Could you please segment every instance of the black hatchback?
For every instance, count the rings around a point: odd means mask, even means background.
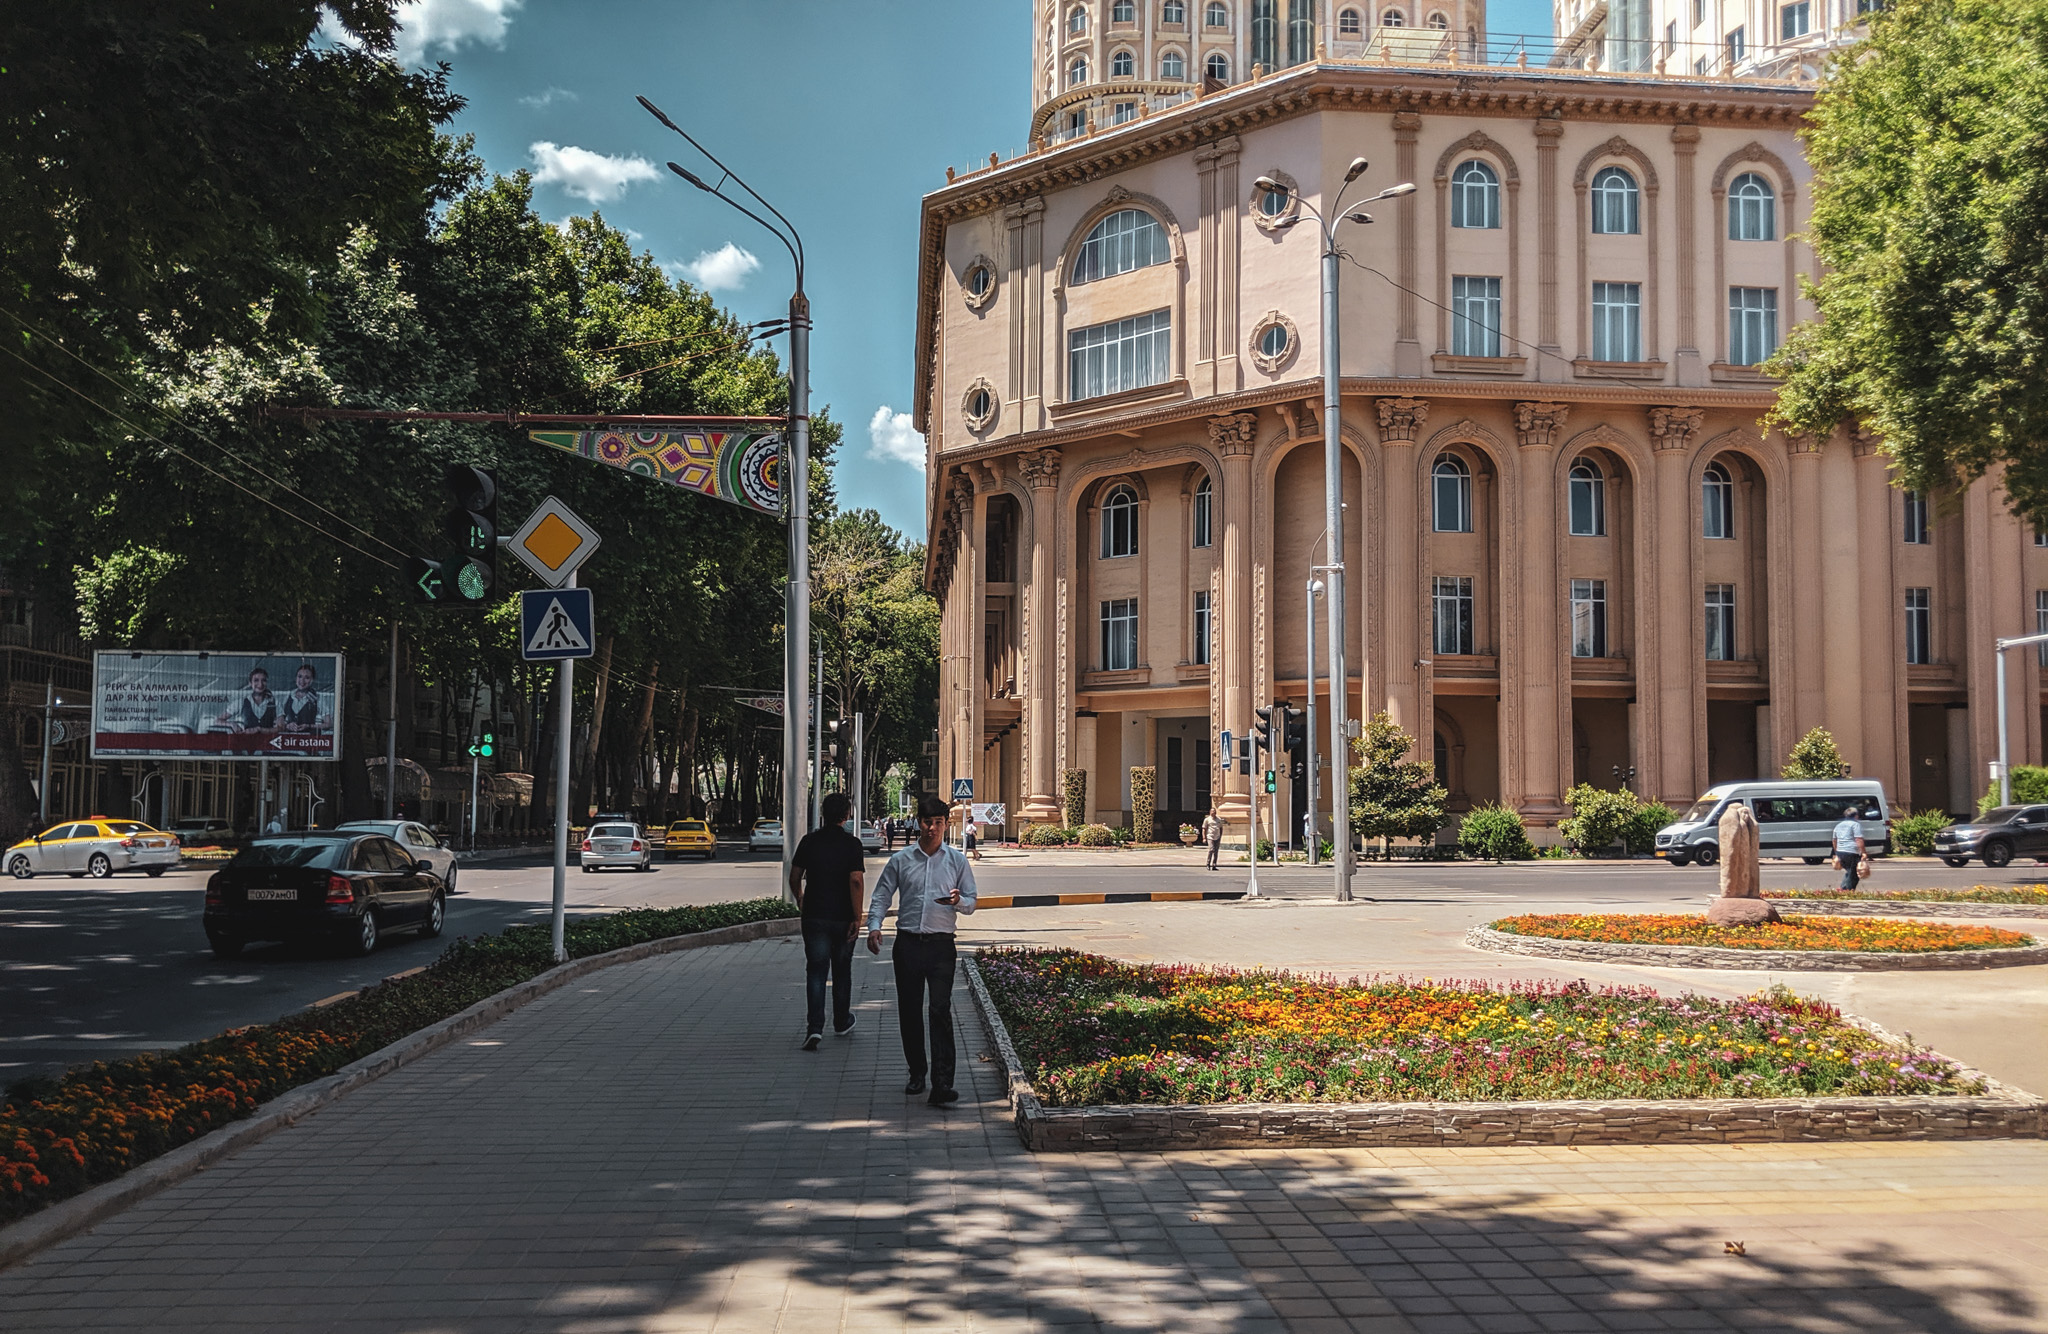
[[[335,943],[358,955],[370,955],[386,931],[410,930],[430,938],[441,934],[446,912],[446,886],[425,860],[414,861],[405,849],[386,836],[352,832],[313,832],[259,838],[208,880],[202,921],[216,957],[233,958],[252,940]]]

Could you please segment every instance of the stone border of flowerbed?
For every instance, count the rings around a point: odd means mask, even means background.
[[[253,1114],[136,1166],[120,1177],[56,1203],[0,1229],[0,1269],[4,1269],[53,1244],[78,1233],[332,1103],[348,1093],[492,1023],[552,991],[602,969],[674,952],[799,934],[801,921],[793,917],[756,921],[648,941],[570,961],[517,984],[345,1066],[333,1074],[292,1089],[260,1106]]]
[[[2048,905],[1900,899],[1889,900],[1782,898],[1766,893],[1763,897],[1782,914],[1794,913],[1857,916],[1877,915],[1946,918],[2029,918],[2048,921]]]
[[[1463,943],[1480,950],[1581,961],[1669,967],[1785,971],[1977,970],[2048,963],[2048,945],[1943,951],[1905,952],[1737,949],[1713,947],[1581,941],[1503,932],[1477,925],[1466,932]]]
[[[1549,1145],[2009,1139],[2048,1139],[2048,1101],[1958,1064],[1961,1077],[1984,1080],[1988,1094],[1959,1096],[1843,1097],[1803,1099],[1575,1100],[1496,1102],[1157,1104],[1046,1107],[1038,1097],[971,952],[960,959],[985,1027],[1003,1063],[1014,1126],[1024,1147],[1036,1152],[1144,1151],[1312,1147],[1479,1147]],[[1899,1040],[1870,1022],[1844,1015],[1846,1020],[1889,1041]]]

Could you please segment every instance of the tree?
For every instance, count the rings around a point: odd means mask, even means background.
[[[1804,735],[1794,746],[1781,769],[1781,776],[1789,781],[1833,780],[1848,776],[1849,766],[1842,758],[1831,734],[1826,728],[1817,726]]]
[[[2048,519],[2048,386],[2040,350],[2048,338],[2048,0],[1903,0],[1873,17],[1870,38],[1833,56],[1802,135],[1815,176],[1808,234],[1822,278],[1806,288],[1822,318],[1795,329],[1767,369],[1787,379],[1772,417],[1787,430],[1824,433],[1851,419],[1878,435],[1906,485],[1925,488],[1972,479],[2003,464],[2003,485],[2018,512]]]
[[[1445,824],[1446,789],[1435,781],[1432,763],[1404,758],[1414,749],[1414,742],[1383,710],[1368,722],[1361,737],[1352,744],[1359,763],[1348,771],[1352,829],[1361,839],[1430,838]]]

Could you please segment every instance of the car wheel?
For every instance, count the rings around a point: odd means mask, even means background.
[[[716,853],[715,849],[710,849],[705,852],[704,857],[708,862],[716,859]]]
[[[1709,867],[1716,865],[1719,859],[1718,846],[1710,844],[1697,846],[1692,857],[1700,866]]]
[[[1826,858],[1819,856],[1806,856],[1801,859],[1806,865],[1820,865]]]
[[[1668,856],[1667,863],[1670,867],[1679,868],[1687,866],[1691,860],[1689,856],[1675,853]]]
[[[24,854],[17,854],[8,864],[8,873],[18,880],[32,879],[35,873],[28,857]]]
[[[584,873],[594,873],[595,869],[593,866],[585,865],[581,868]]]
[[[209,935],[209,942],[213,955],[218,959],[233,959],[240,956],[244,948],[244,942],[237,938],[219,935]]]
[[[442,934],[445,921],[445,896],[437,893],[431,901],[427,916],[418,933],[425,938],[435,938]]]
[[[446,893],[455,893],[459,868],[451,863],[444,880]]]
[[[145,868],[145,874],[150,878],[159,878],[164,874],[167,868],[161,867],[154,867],[150,868]]]
[[[1946,865],[1952,868],[1961,868],[1966,866],[1969,860],[1967,857],[1951,856],[1944,856],[1942,859]]]
[[[361,916],[356,933],[349,942],[349,952],[358,956],[368,956],[376,950],[380,934],[373,911],[366,908]]]
[[[1982,857],[1985,865],[1992,869],[2000,869],[2009,864],[2013,854],[2011,846],[2003,841],[1994,841],[1985,845],[1982,851]]]
[[[86,873],[92,878],[97,879],[110,878],[113,870],[110,859],[103,853],[93,853],[89,860]]]

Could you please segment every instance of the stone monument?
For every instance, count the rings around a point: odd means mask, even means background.
[[[1718,824],[1721,894],[1710,906],[1707,915],[1709,922],[1718,925],[1751,925],[1781,920],[1775,908],[1760,896],[1759,831],[1754,815],[1745,802],[1732,802]]]

